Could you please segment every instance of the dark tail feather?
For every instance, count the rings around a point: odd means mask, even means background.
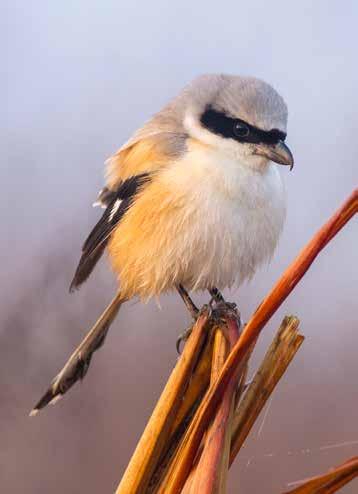
[[[104,244],[99,245],[95,251],[90,255],[86,252],[83,253],[80,260],[73,279],[70,285],[70,292],[72,292],[76,289],[87,280],[97,263],[101,257],[106,246],[107,242],[102,243]]]
[[[100,348],[103,344],[109,328],[124,301],[119,291],[115,297],[89,332],[78,347],[71,356],[63,368],[52,382],[49,388],[30,413],[30,416],[36,415],[40,409],[44,408],[49,403],[53,404],[59,399],[79,380],[84,378],[88,370],[93,353]]]

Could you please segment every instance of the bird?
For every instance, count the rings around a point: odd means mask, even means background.
[[[108,252],[111,265],[118,280],[118,291],[113,300],[76,350],[32,411],[32,416],[49,403],[54,403],[78,380],[85,376],[93,354],[103,343],[110,325],[124,302],[136,298],[146,301],[176,289],[194,318],[198,309],[190,298],[190,292],[207,290],[215,300],[222,300],[221,290],[251,279],[259,267],[272,258],[284,225],[286,213],[286,195],[278,164],[293,168],[294,158],[286,143],[288,110],[285,101],[271,85],[255,77],[224,74],[205,74],[194,79],[160,111],[150,118],[106,163],[106,184],[93,205],[104,207],[104,212],[83,245],[81,257],[69,289],[75,291],[87,280],[104,251]]]

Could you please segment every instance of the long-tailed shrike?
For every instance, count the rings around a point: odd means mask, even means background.
[[[293,157],[286,143],[287,107],[282,98],[269,84],[255,78],[226,75],[204,75],[194,80],[183,91],[133,135],[107,162],[107,183],[96,202],[106,209],[84,244],[81,258],[71,285],[71,290],[78,288],[89,276],[103,252],[107,249],[113,269],[118,278],[119,290],[115,298],[54,380],[50,388],[36,406],[33,413],[64,393],[77,380],[85,375],[93,353],[103,342],[109,326],[122,303],[136,297],[146,300],[172,290],[178,290],[192,313],[196,309],[186,291],[207,290],[216,298],[220,297],[219,290],[240,283],[252,277],[258,267],[273,255],[285,218],[285,197],[284,188],[276,163],[293,167]]]

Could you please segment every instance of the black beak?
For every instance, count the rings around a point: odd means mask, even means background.
[[[292,170],[294,163],[294,159],[292,154],[289,148],[284,142],[280,140],[277,144],[273,145],[263,144],[259,144],[255,146],[253,155],[254,154],[266,157],[270,160],[283,165],[290,166],[290,170]]]

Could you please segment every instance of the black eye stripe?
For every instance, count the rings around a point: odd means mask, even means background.
[[[285,133],[277,129],[274,129],[267,131],[262,130],[247,123],[239,119],[235,119],[228,116],[225,113],[217,111],[210,107],[208,107],[201,117],[201,124],[209,130],[226,138],[231,138],[241,142],[256,143],[275,144],[280,140],[284,141],[286,137]],[[248,135],[244,136],[239,136],[234,132],[235,126],[240,123],[249,129]]]

